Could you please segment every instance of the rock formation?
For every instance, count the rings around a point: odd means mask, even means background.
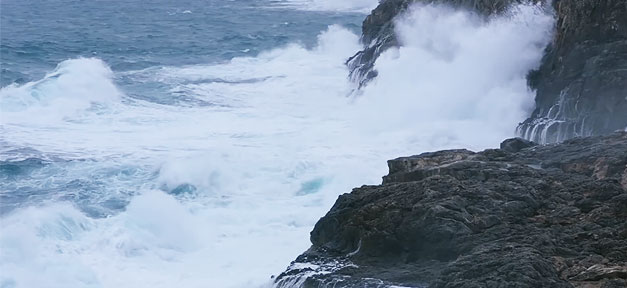
[[[529,77],[530,86],[537,90],[536,101],[536,108],[528,119],[518,127],[519,134],[527,139],[542,143],[553,143],[574,137],[606,134],[627,127],[627,0],[583,0],[573,1],[562,0],[553,2],[558,16],[555,38],[553,42],[547,49],[540,69],[531,73]]]
[[[511,139],[502,143],[502,149],[491,149],[476,153],[466,150],[451,150],[389,160],[389,174],[383,178],[383,185],[361,187],[339,197],[334,206],[315,226],[311,234],[312,247],[296,259],[286,271],[275,279],[278,287],[606,287],[627,287],[627,132],[617,132],[610,135],[568,140],[560,144],[540,146],[521,139]]]

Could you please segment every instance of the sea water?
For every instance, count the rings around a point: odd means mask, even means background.
[[[480,149],[497,146],[533,108],[533,92],[526,87],[526,73],[537,66],[550,37],[553,18],[537,6],[518,6],[502,17],[487,19],[445,7],[415,6],[395,25],[402,47],[386,51],[375,64],[380,76],[359,92],[349,80],[345,60],[363,47],[359,40],[361,20],[377,5],[377,0],[297,0],[293,1],[251,0],[123,0],[1,0],[0,177],[0,287],[266,287],[299,254],[309,247],[308,235],[316,221],[327,212],[339,195],[363,184],[379,184],[388,159],[446,148]]]

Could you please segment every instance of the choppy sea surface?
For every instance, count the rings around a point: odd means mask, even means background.
[[[486,20],[451,8],[428,6],[415,7],[396,24],[403,47],[387,51],[376,63],[380,77],[360,92],[349,80],[345,60],[363,47],[359,40],[360,23],[378,1],[272,0],[122,0],[1,0],[0,5],[0,55],[1,75],[0,106],[0,287],[264,287],[309,245],[308,233],[341,194],[363,184],[378,184],[386,171],[386,159],[446,148],[485,149],[514,134],[514,128],[532,108],[533,93],[526,88],[525,74],[537,66],[550,36],[553,18],[537,6],[518,6],[505,16]]]

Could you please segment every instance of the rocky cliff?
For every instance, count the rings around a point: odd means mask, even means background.
[[[554,42],[548,47],[540,69],[530,74],[529,81],[531,87],[537,90],[536,101],[536,108],[528,119],[518,127],[519,134],[528,139],[543,143],[551,143],[578,136],[587,136],[604,134],[627,127],[627,0],[562,0],[553,2],[558,16]]]
[[[476,153],[466,150],[449,150],[396,159],[388,162],[389,172],[381,185],[361,187],[339,197],[332,209],[317,223],[311,234],[312,247],[296,259],[286,271],[275,279],[278,287],[606,287],[627,287],[627,132],[618,132],[607,136],[568,140],[560,144],[540,146],[522,139],[511,139],[501,143],[501,149],[491,149]]]
[[[551,2],[557,18],[557,22],[554,41],[547,48],[540,69],[529,74],[529,86],[536,91],[536,107],[530,117],[517,128],[518,134],[527,139],[542,143],[553,143],[574,137],[606,134],[627,127],[627,0],[543,0],[534,2]],[[365,48],[346,61],[351,71],[350,78],[362,87],[378,74],[373,68],[377,57],[388,48],[399,45],[394,29],[394,19],[403,13],[413,3],[439,3],[471,10],[481,15],[490,15],[504,11],[511,4],[530,1],[520,0],[385,0],[364,20],[362,28],[362,38]]]

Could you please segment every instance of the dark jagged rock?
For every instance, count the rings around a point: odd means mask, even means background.
[[[449,150],[396,159],[388,161],[390,172],[379,186],[363,186],[339,197],[334,206],[315,226],[311,234],[312,247],[295,260],[287,271],[277,277],[276,282],[279,287],[591,287],[627,287],[627,132],[619,132],[606,136],[572,139],[559,144],[522,147],[514,144],[515,149],[491,149],[476,153],[466,150]],[[514,143],[520,140],[506,140],[503,146]]]
[[[547,49],[540,69],[530,74],[529,81],[531,87],[537,89],[536,108],[531,117],[518,127],[520,135],[530,140],[543,143],[552,143],[578,136],[585,136],[605,134],[627,127],[627,0],[581,0],[573,1],[562,0],[554,2],[558,17],[555,39]]]

